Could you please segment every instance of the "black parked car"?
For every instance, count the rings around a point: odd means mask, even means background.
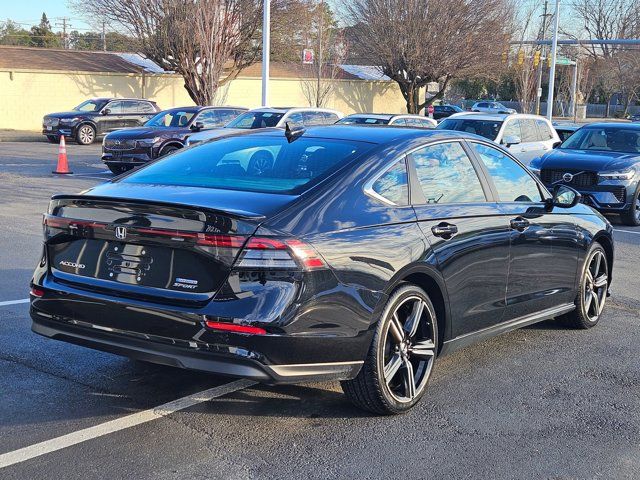
[[[563,142],[576,132],[577,130],[581,128],[581,125],[576,124],[572,123],[558,122],[553,122],[552,124],[561,141]]]
[[[640,225],[640,125],[629,123],[600,123],[583,126],[557,148],[531,163],[530,168],[540,175],[543,182],[550,187],[559,184],[569,185],[581,192],[583,202],[592,206],[603,213],[620,214],[622,220],[626,225],[636,226]]]
[[[433,117],[436,121],[450,116],[456,113],[464,112],[464,110],[458,106],[454,105],[446,104],[441,105],[434,105],[434,110]]]
[[[540,182],[511,155],[485,139],[462,132],[337,125],[285,131],[272,128],[226,137],[181,151],[77,195],[55,195],[44,220],[45,247],[31,283],[32,329],[41,335],[158,363],[277,383],[340,379],[347,395],[360,407],[383,414],[405,412],[422,397],[437,357],[497,334],[560,315],[577,328],[590,328],[598,323],[607,295],[613,260],[612,226],[599,214],[578,202],[576,191],[561,185],[552,197]],[[251,169],[252,162],[267,158],[271,168]]]
[[[159,157],[173,152],[183,147],[188,136],[193,133],[212,128],[223,126],[240,114],[246,112],[247,108],[235,107],[183,107],[166,110],[159,113],[141,127],[121,130],[108,134],[103,141],[103,149],[102,160],[113,173],[121,173]]]
[[[155,102],[149,100],[137,99],[95,98],[84,102],[68,112],[59,112],[46,115],[43,119],[43,133],[51,143],[57,143],[61,136],[72,138],[79,144],[88,145],[92,143],[98,138],[109,132],[123,128],[140,126],[156,114],[160,110]]]

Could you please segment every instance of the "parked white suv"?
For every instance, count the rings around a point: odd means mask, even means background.
[[[474,112],[494,113],[503,114],[512,114],[516,113],[516,110],[509,108],[505,106],[499,102],[491,101],[480,101],[482,102],[477,102],[472,106],[471,111]]]
[[[560,139],[552,125],[546,118],[537,115],[521,114],[490,114],[468,113],[466,114],[457,114],[445,119],[438,125],[438,129],[462,131],[482,136],[502,145],[527,166],[534,159],[540,157],[560,143]]]
[[[351,125],[384,125],[434,129],[437,125],[436,120],[424,116],[407,114],[385,114],[363,113],[349,115],[339,120],[336,124]]]
[[[276,108],[264,107],[250,110],[238,116],[224,127],[217,129],[211,129],[192,134],[187,140],[186,145],[190,146],[203,141],[233,133],[253,129],[273,127],[284,128],[286,123],[291,128],[333,124],[344,116],[340,111],[322,108]]]

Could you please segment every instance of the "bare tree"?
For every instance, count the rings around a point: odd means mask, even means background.
[[[340,64],[344,62],[347,51],[347,46],[344,37],[339,30],[334,20],[333,15],[325,0],[321,0],[310,7],[309,35],[306,46],[313,47],[315,56],[313,64],[306,66],[306,76],[301,83],[302,91],[310,106],[321,107],[325,106],[327,100],[335,84],[335,80],[341,72]]]
[[[450,81],[455,78],[481,76],[496,78],[502,69],[501,54],[510,37],[510,20],[512,9],[508,0],[344,0],[344,9],[353,25],[351,35],[360,51],[382,68],[383,73],[398,83],[406,102],[408,112],[415,113],[443,96]],[[439,90],[433,97],[420,101],[420,90],[433,82],[438,82]]]
[[[540,46],[530,46],[524,44],[525,37],[529,34],[536,8],[534,7],[520,12],[521,17],[515,22],[522,27],[516,32],[519,39],[517,56],[517,60],[512,68],[513,76],[515,83],[515,90],[523,113],[529,113],[536,97],[537,77],[538,66],[535,64],[534,59],[536,52],[540,52]]]
[[[112,24],[121,25],[138,39],[143,53],[167,70],[175,71],[183,76],[186,90],[195,103],[205,105],[213,103],[219,87],[237,77],[241,70],[255,61],[260,51],[260,45],[256,40],[256,35],[261,24],[261,0],[200,0],[196,1],[174,0],[82,0],[75,3],[78,11],[89,17],[103,19]]]

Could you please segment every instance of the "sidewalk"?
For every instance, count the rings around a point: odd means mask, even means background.
[[[46,142],[47,140],[45,136],[39,131],[18,130],[0,129],[0,142]]]

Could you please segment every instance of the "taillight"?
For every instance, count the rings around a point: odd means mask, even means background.
[[[214,330],[231,332],[236,333],[240,333],[258,335],[264,335],[267,333],[265,329],[258,327],[247,325],[242,325],[238,324],[221,322],[212,320],[210,320],[205,315],[205,326],[210,329]]]
[[[30,294],[35,297],[39,298],[44,296],[44,290],[38,287],[34,286],[31,289]]]
[[[299,240],[287,238],[281,239],[266,237],[251,237],[246,243],[237,260],[235,267],[251,269],[284,269],[288,270],[295,269],[313,270],[325,268],[326,264],[313,247]]]

